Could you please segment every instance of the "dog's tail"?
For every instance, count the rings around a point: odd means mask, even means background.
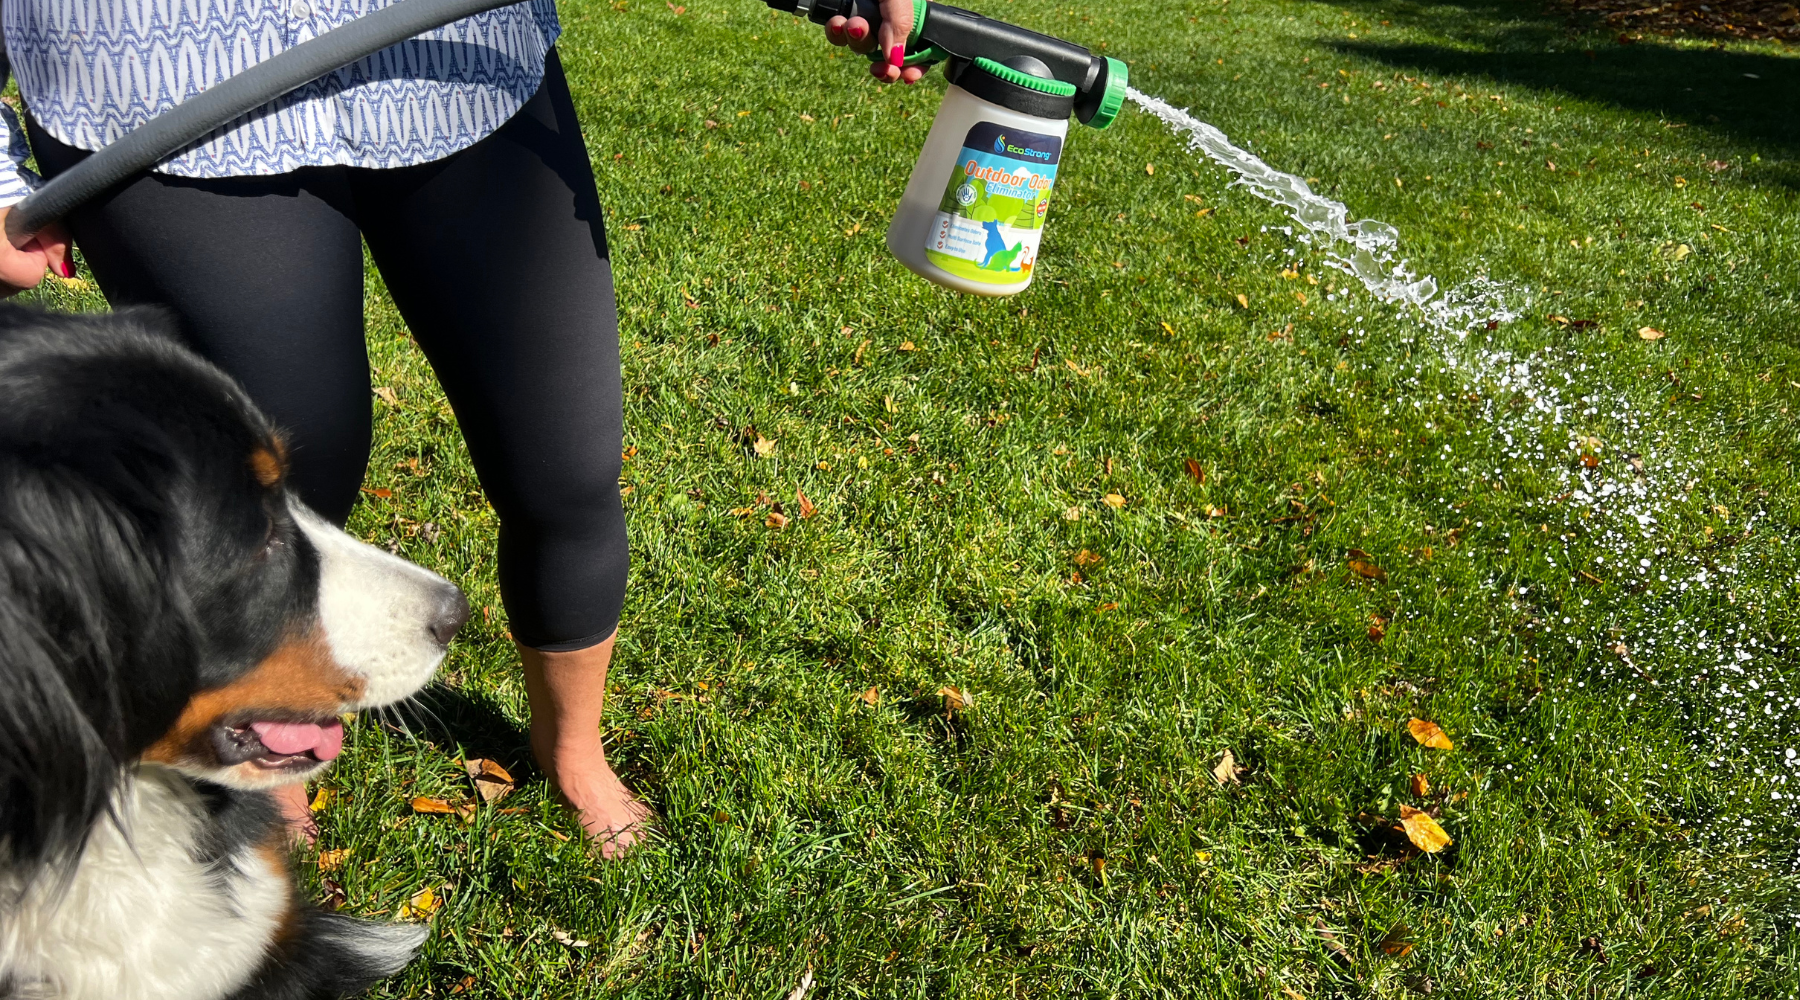
[[[301,917],[294,931],[251,984],[238,993],[232,1000],[309,1000],[316,997],[358,995],[374,984],[402,970],[414,957],[430,933],[425,925],[376,922],[309,908]]]

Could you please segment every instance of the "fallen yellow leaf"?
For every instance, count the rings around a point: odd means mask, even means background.
[[[759,434],[754,441],[753,448],[755,455],[760,458],[766,458],[771,456],[775,453],[777,445],[775,440],[766,438]]]
[[[411,799],[411,808],[415,813],[430,814],[451,814],[455,812],[455,807],[445,800],[423,796]]]
[[[328,805],[334,796],[333,790],[321,787],[310,802],[309,810],[315,813],[323,811]]]
[[[1241,308],[1248,309],[1249,307],[1249,301],[1247,295],[1240,293],[1235,296],[1235,300]]]
[[[1653,341],[1662,339],[1665,336],[1664,332],[1649,326],[1639,328],[1637,334],[1640,338],[1647,341]]]
[[[765,526],[776,529],[783,529],[789,525],[789,518],[782,513],[771,511],[765,519]]]
[[[1409,840],[1421,850],[1427,853],[1437,853],[1454,842],[1439,824],[1425,812],[1403,804],[1400,807],[1402,825]]]
[[[1109,493],[1102,498],[1102,502],[1108,506],[1117,509],[1121,509],[1126,506],[1126,499],[1117,493]]]
[[[400,909],[400,918],[405,919],[427,919],[441,907],[442,901],[433,887],[427,887],[410,898]]]
[[[1437,723],[1414,718],[1408,722],[1408,730],[1418,743],[1432,748],[1448,750],[1454,748],[1453,743]]]
[[[880,699],[880,694],[878,688],[871,686],[859,696],[864,703],[872,706],[877,704]]]
[[[1421,773],[1412,775],[1410,785],[1412,792],[1415,796],[1422,797],[1429,795],[1430,791],[1430,784],[1426,775]]]
[[[324,851],[319,854],[317,861],[318,868],[322,871],[332,871],[341,867],[351,853],[350,848]]]

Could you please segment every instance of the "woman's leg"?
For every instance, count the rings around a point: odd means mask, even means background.
[[[234,377],[284,432],[290,449],[290,486],[310,506],[339,525],[348,517],[364,475],[370,443],[370,395],[362,316],[362,252],[357,228],[331,204],[342,188],[341,171],[201,182],[148,174],[75,211],[66,222],[93,275],[113,306],[158,305],[174,312],[192,347]],[[88,155],[32,128],[32,148],[45,174],[53,176]],[[290,786],[275,795],[292,826],[310,840],[316,833],[303,786]]]
[[[357,217],[395,301],[432,363],[457,414],[485,491],[500,517],[499,577],[514,636],[522,648],[532,706],[533,746],[543,767],[610,855],[635,839],[648,811],[619,781],[607,763],[599,734],[606,675],[623,600],[628,558],[619,487],[622,416],[617,326],[610,266],[592,171],[554,53],[541,91],[503,128],[461,154],[418,167],[350,172]]]
[[[156,305],[172,310],[193,349],[232,375],[285,433],[291,455],[290,484],[310,507],[341,525],[357,499],[370,447],[371,399],[362,318],[362,252],[357,227],[337,208],[343,172],[327,169],[267,178],[193,180],[147,174],[76,210],[66,222],[98,284],[113,306]],[[32,126],[29,138],[44,173],[53,176],[87,156]]]

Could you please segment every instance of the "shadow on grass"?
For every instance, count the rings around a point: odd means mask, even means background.
[[[1722,48],[1677,47],[1650,36],[1625,45],[1602,24],[1546,11],[1536,3],[1496,0],[1459,3],[1378,3],[1371,0],[1342,0],[1337,4],[1368,20],[1384,20],[1446,37],[1446,45],[1385,45],[1367,41],[1334,43],[1335,50],[1405,70],[1485,77],[1501,84],[1563,93],[1577,99],[1608,104],[1630,112],[1658,116],[1668,128],[1695,128],[1760,148],[1765,158],[1791,161],[1800,155],[1800,116],[1793,111],[1800,98],[1800,58],[1781,54],[1773,44],[1760,51]],[[1743,164],[1749,177],[1800,188],[1800,164],[1767,162],[1754,166]]]
[[[496,700],[484,693],[433,685],[412,700],[396,708],[395,712],[413,734],[440,747],[459,747],[466,758],[484,758],[496,760],[520,777],[534,769],[528,733],[507,715]]]

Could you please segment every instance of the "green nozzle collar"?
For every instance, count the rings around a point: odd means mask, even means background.
[[[923,32],[929,8],[929,0],[914,0],[914,25],[908,39],[908,45],[917,43]]]
[[[974,60],[974,65],[1002,80],[1024,88],[1057,97],[1073,98],[1079,90],[1075,85],[1058,80],[1041,78],[1012,68],[986,57],[979,57]]]
[[[1098,109],[1086,124],[1096,129],[1105,129],[1113,123],[1121,112],[1126,99],[1126,92],[1129,86],[1129,68],[1122,61],[1108,57],[1105,87]]]

